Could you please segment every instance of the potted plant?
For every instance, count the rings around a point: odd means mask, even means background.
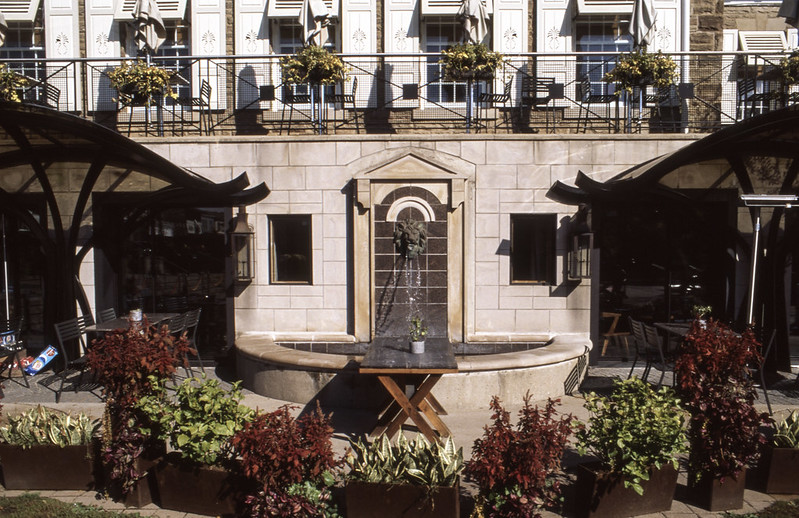
[[[456,447],[451,437],[447,437],[443,443],[429,443],[421,434],[414,440],[408,440],[401,432],[393,445],[384,433],[370,443],[361,440],[351,441],[351,452],[345,457],[349,470],[345,489],[347,516],[351,518],[458,518],[460,514],[459,491],[459,476],[464,467],[462,449]]]
[[[790,55],[781,59],[778,67],[783,79],[784,86],[791,86],[799,83],[799,49],[791,52]]]
[[[750,328],[739,334],[710,317],[704,326],[694,321],[682,344],[675,366],[675,377],[680,395],[685,407],[690,413],[689,434],[690,452],[688,460],[688,488],[698,503],[712,511],[740,508],[743,504],[746,467],[757,460],[761,447],[766,441],[760,427],[769,425],[768,414],[758,413],[754,406],[756,391],[749,375],[749,365],[760,365],[760,346]]]
[[[604,75],[603,81],[609,83],[616,83],[616,95],[623,91],[631,94],[634,87],[641,87],[647,85],[653,85],[658,88],[666,87],[672,85],[677,77],[676,69],[677,65],[673,59],[659,51],[653,54],[647,53],[644,48],[637,51],[620,55],[615,67]]]
[[[336,507],[332,500],[331,488],[335,483],[335,472],[343,461],[335,459],[331,440],[333,432],[329,416],[323,414],[317,403],[316,410],[297,419],[292,416],[293,407],[285,405],[270,413],[259,413],[233,436],[231,443],[235,454],[239,460],[238,465],[246,480],[246,514],[253,517],[268,516],[286,516],[331,517],[338,516]]]
[[[83,413],[76,416],[38,406],[30,410],[8,417],[8,424],[0,428],[0,458],[2,462],[5,489],[87,490],[93,487],[95,479],[95,464],[98,444],[96,438],[100,425],[99,421],[91,419]]]
[[[774,493],[795,494],[799,493],[799,479],[795,476],[799,468],[799,411],[793,410],[788,416],[778,421],[775,426],[775,432],[771,439],[764,447],[759,465],[759,469],[763,483],[765,493]]]
[[[315,45],[310,45],[302,49],[293,56],[282,58],[281,65],[284,81],[288,83],[301,84],[314,84],[333,85],[345,80],[349,69],[344,63],[341,58],[334,53],[329,52],[326,48]]]
[[[410,341],[410,351],[414,354],[423,354],[425,350],[425,340],[428,330],[423,321],[419,316],[412,316],[409,327]]]
[[[686,452],[685,414],[673,389],[664,386],[657,391],[638,377],[623,381],[617,381],[610,397],[604,397],[591,393],[586,396],[585,408],[592,414],[587,423],[580,423],[576,432],[578,452],[582,455],[591,454],[599,461],[578,465],[577,494],[578,515],[588,517],[624,517],[670,510],[677,482],[678,455]]]
[[[163,385],[157,385],[153,395],[142,397],[136,405],[155,426],[152,430],[143,430],[165,440],[174,451],[167,454],[154,468],[159,498],[157,503],[163,508],[208,515],[235,515],[239,496],[234,492],[239,482],[235,479],[236,463],[231,443],[232,438],[253,416],[252,410],[241,405],[242,395],[239,382],[234,383],[229,390],[223,388],[217,379],[205,379],[189,378],[175,388],[173,396],[169,397]]]
[[[559,401],[549,399],[545,407],[531,406],[529,393],[524,396],[524,403],[518,414],[518,421],[515,427],[510,423],[510,414],[502,406],[498,397],[493,397],[489,406],[493,412],[491,425],[485,426],[483,436],[473,443],[471,460],[466,464],[465,475],[475,482],[479,489],[473,517],[498,518],[512,518],[537,516],[540,508],[558,506],[561,481],[561,460],[572,429],[570,414],[558,416],[555,407]]]
[[[5,63],[0,63],[0,100],[6,101],[19,102],[21,101],[20,94],[20,90],[30,84],[29,79],[9,69]]]
[[[188,352],[193,352],[186,336],[175,337],[165,325],[159,329],[140,321],[126,329],[120,329],[105,333],[100,339],[96,339],[87,353],[87,365],[95,378],[102,385],[105,402],[102,450],[101,454],[106,476],[105,493],[115,499],[123,501],[126,505],[140,507],[152,502],[151,484],[148,480],[148,471],[165,453],[165,443],[154,434],[146,434],[141,430],[155,427],[144,414],[136,409],[136,404],[141,397],[153,395],[157,385],[172,377]]]
[[[107,72],[111,87],[117,89],[120,93],[132,96],[135,101],[143,103],[149,102],[153,96],[159,94],[177,99],[177,94],[172,90],[171,81],[174,73],[161,67],[149,64],[138,58],[135,62],[124,62],[119,66]]]
[[[475,79],[492,79],[497,68],[503,64],[504,58],[502,54],[491,50],[484,44],[466,43],[458,43],[443,50],[440,62],[443,66],[443,73],[445,78],[452,81]]]

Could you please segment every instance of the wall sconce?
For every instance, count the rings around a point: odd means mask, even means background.
[[[245,207],[240,206],[232,229],[229,234],[230,238],[232,256],[234,263],[234,282],[241,283],[248,283],[252,281],[254,277],[253,267],[254,263],[254,251],[253,242],[254,232],[248,223],[248,215]]]
[[[568,276],[569,280],[579,280],[590,277],[591,271],[591,257],[593,245],[593,233],[585,232],[586,233],[572,234],[571,239],[570,248],[568,254],[568,260],[569,264],[568,271]]]

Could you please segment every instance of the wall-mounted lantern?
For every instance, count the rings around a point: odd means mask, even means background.
[[[230,233],[231,254],[234,262],[234,282],[243,283],[247,283],[252,281],[254,277],[253,267],[254,265],[254,248],[253,244],[254,232],[248,223],[248,215],[245,207],[240,206]]]
[[[591,265],[594,233],[590,230],[589,216],[587,209],[582,209],[570,220],[569,231],[569,246],[567,256],[567,276],[569,280],[574,280],[578,281],[591,276]]]

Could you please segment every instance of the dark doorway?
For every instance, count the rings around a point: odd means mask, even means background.
[[[230,210],[223,208],[155,208],[143,209],[124,204],[103,205],[95,222],[95,230],[99,249],[105,258],[98,262],[111,272],[98,272],[98,278],[113,283],[115,289],[99,288],[106,291],[103,296],[98,294],[98,308],[102,306],[101,298],[109,299],[121,315],[139,307],[145,312],[181,312],[196,308],[202,308],[197,341],[202,360],[210,360],[220,355],[226,348],[227,325],[226,296],[228,283],[226,277],[226,225]]]

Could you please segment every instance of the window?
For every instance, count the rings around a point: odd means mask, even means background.
[[[467,87],[466,82],[445,81],[442,75],[442,66],[438,63],[440,56],[427,56],[426,72],[427,76],[426,97],[430,102],[441,103],[466,102],[466,93]],[[461,40],[462,34],[462,25],[453,18],[443,19],[427,18],[425,24],[425,52],[432,53],[439,53],[448,47]]]
[[[302,28],[295,18],[291,19],[275,19],[278,37],[275,46],[278,54],[294,54],[302,49],[304,45],[304,39],[302,33]],[[324,42],[322,46],[332,53],[336,50],[335,42],[336,40],[336,24],[331,22],[328,26],[322,29],[321,36]],[[309,94],[307,83],[290,85],[295,95],[305,95]],[[329,85],[325,87],[325,95],[329,97],[335,93],[335,85]]]
[[[312,248],[311,215],[282,215],[269,217],[270,229],[270,261],[271,265],[270,278],[272,283],[312,283]]]
[[[598,55],[582,56],[578,58],[577,67],[577,77],[581,79],[588,77],[591,83],[591,94],[613,94],[616,87],[611,83],[605,83],[601,80],[607,72],[612,69],[615,64],[615,60],[619,53],[632,51],[632,37],[628,34],[622,33],[629,21],[620,21],[618,17],[608,16],[586,16],[576,21],[576,52],[606,52],[606,55]]]
[[[511,219],[511,236],[510,267],[511,283],[529,283],[555,285],[556,281],[556,228],[557,222],[555,214],[512,214]]]
[[[44,35],[41,22],[41,11],[39,11],[35,22],[26,21],[18,22],[7,22],[8,28],[4,45],[0,47],[0,60],[13,59],[26,59],[31,61],[9,63],[10,68],[16,72],[41,82],[45,82],[46,74],[44,63],[38,60],[46,58],[43,39]]]

